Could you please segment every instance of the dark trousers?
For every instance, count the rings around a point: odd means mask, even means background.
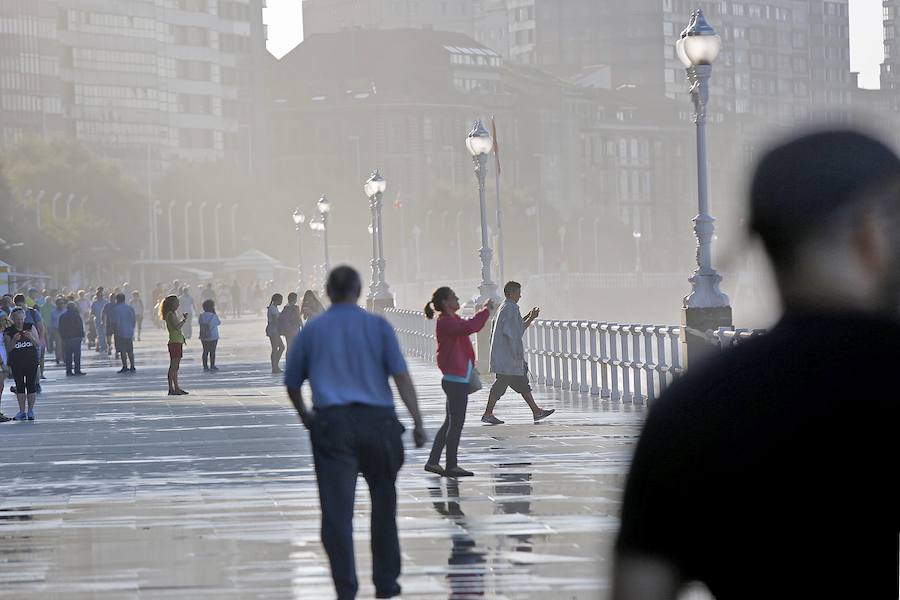
[[[315,415],[311,436],[321,508],[321,539],[329,558],[334,583],[339,600],[354,599],[358,588],[352,538],[352,522],[357,476],[361,472],[369,487],[371,502],[371,552],[373,559],[373,582],[378,593],[386,593],[397,589],[401,565],[400,550],[396,524],[396,497],[395,480],[404,459],[402,439],[403,426],[398,421],[393,409],[354,404],[321,410]]]
[[[66,373],[81,372],[81,352],[82,338],[68,338],[63,341],[66,369]]]
[[[460,439],[465,420],[468,400],[468,383],[460,383],[443,380],[442,387],[446,395],[446,414],[444,422],[435,435],[433,444],[428,463],[433,464],[438,464],[446,443],[446,459],[445,468],[451,468],[457,466],[457,456]]]
[[[202,363],[205,370],[209,366],[215,367],[216,355],[216,349],[218,340],[201,340],[203,350],[202,353]]]

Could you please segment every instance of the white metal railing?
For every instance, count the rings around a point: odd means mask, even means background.
[[[436,346],[435,325],[436,321],[426,319],[423,311],[393,308],[387,308],[384,312],[385,317],[395,329],[402,348],[410,356],[431,362],[435,362]]]
[[[551,387],[636,403],[655,399],[682,372],[680,348],[681,327],[672,326],[623,324],[589,321],[539,320],[534,322],[526,333],[525,350],[529,368],[539,384]]]
[[[531,374],[538,385],[638,404],[656,399],[683,370],[681,326],[625,324],[580,320],[537,320],[528,328],[524,341],[526,360]],[[435,321],[426,319],[422,311],[399,309],[385,309],[385,315],[394,327],[407,355],[433,362],[436,350]],[[723,328],[701,334],[712,344],[726,349],[763,333],[763,330]]]
[[[712,333],[716,344],[721,348],[727,348],[735,346],[755,337],[764,334],[766,330],[762,329],[750,329],[727,327],[720,327]]]

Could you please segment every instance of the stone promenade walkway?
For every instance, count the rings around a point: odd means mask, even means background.
[[[319,513],[309,442],[276,376],[268,373],[268,344],[261,319],[228,320],[221,328],[218,374],[202,373],[199,343],[188,344],[180,380],[191,395],[171,398],[165,394],[166,349],[163,334],[152,329],[137,346],[138,373],[118,376],[116,362],[86,352],[86,378],[65,378],[63,369],[51,367],[36,409],[37,421],[0,424],[0,454],[4,476],[0,508],[0,598],[331,599],[333,595],[326,559],[318,539]],[[497,411],[509,424],[490,428],[478,422],[487,392],[472,396],[461,451],[461,463],[476,472],[476,477],[456,483],[423,472],[427,449],[411,449],[407,433],[407,460],[398,482],[404,598],[590,599],[606,597],[612,544],[627,464],[642,415],[640,410],[576,395],[540,392],[538,401],[559,411],[546,422],[534,426],[523,401],[508,394]],[[430,435],[443,419],[443,399],[435,366],[411,363]],[[356,538],[361,598],[371,598],[367,492],[362,481],[358,489]],[[7,388],[2,397],[2,411],[13,415],[15,401]]]

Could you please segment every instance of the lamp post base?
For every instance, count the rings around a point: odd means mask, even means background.
[[[493,327],[491,323],[497,312],[500,306],[495,306],[491,313],[488,323],[476,335],[476,342],[475,346],[476,354],[476,361],[475,366],[483,377],[489,373],[490,369],[490,357],[491,335]],[[480,308],[481,304],[479,304],[476,309]]]
[[[707,339],[706,333],[722,327],[729,327],[733,326],[732,310],[730,306],[701,308],[697,307],[686,307],[682,309],[681,330],[682,367],[686,369],[692,364],[696,364],[709,352],[716,350],[716,346]]]
[[[395,303],[393,297],[387,297],[385,298],[367,298],[366,303],[366,308],[367,310],[376,314],[382,314],[386,308],[395,308]]]

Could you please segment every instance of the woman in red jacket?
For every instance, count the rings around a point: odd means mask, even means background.
[[[473,476],[472,472],[460,468],[457,463],[457,455],[460,438],[465,419],[469,392],[469,382],[474,368],[475,354],[469,336],[481,330],[485,325],[493,308],[493,302],[489,299],[482,309],[467,321],[456,314],[460,307],[457,295],[448,287],[441,287],[434,292],[432,299],[425,307],[426,318],[433,319],[435,312],[441,313],[436,325],[437,351],[437,364],[443,374],[442,387],[447,397],[445,420],[435,436],[432,450],[425,470],[434,473],[451,477]],[[446,468],[442,468],[439,462],[446,443]]]

